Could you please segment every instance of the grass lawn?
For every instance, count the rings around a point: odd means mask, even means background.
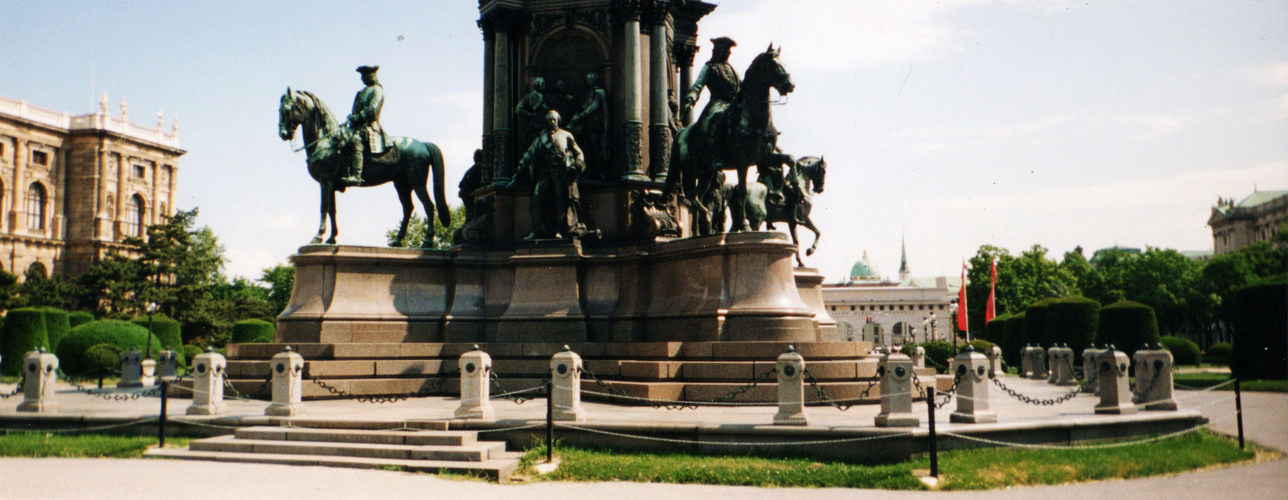
[[[50,458],[140,458],[148,447],[156,445],[158,439],[154,436],[125,436],[88,434],[84,435],[72,435],[33,433],[20,433],[0,436],[0,456],[9,457]],[[166,447],[185,447],[192,438],[166,436]]]
[[[1229,374],[1217,373],[1187,372],[1189,373],[1174,373],[1174,383],[1192,388],[1206,388],[1226,382],[1230,379]],[[1288,380],[1245,380],[1240,383],[1240,389],[1244,391],[1281,392],[1288,392]],[[1233,391],[1233,384],[1218,389]]]
[[[657,454],[560,447],[556,451],[562,462],[557,470],[544,476],[534,475],[531,466],[545,459],[545,446],[540,445],[526,453],[520,470],[538,480],[569,481],[624,481],[776,487],[830,487],[917,490],[928,489],[917,477],[928,474],[929,458],[925,456],[894,464],[872,466],[838,462],[744,456],[707,456],[683,454]],[[979,490],[1021,485],[1045,485],[1116,478],[1132,478],[1179,472],[1255,459],[1257,452],[1239,450],[1236,443],[1225,437],[1200,431],[1191,434],[1143,444],[1099,449],[986,449],[956,450],[940,453],[940,490]]]

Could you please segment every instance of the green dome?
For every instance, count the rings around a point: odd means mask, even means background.
[[[853,265],[850,276],[850,281],[876,281],[880,279],[880,272],[877,266],[872,262],[868,258],[865,250],[862,258]]]

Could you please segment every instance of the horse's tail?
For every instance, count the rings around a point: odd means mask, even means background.
[[[440,149],[435,145],[431,143],[425,143],[430,155],[430,165],[434,190],[434,195],[438,218],[441,224],[445,227],[451,225],[451,216],[450,209],[447,204],[445,190],[445,163]]]

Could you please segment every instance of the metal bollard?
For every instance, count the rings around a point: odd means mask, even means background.
[[[117,385],[118,388],[131,388],[151,386],[155,383],[154,373],[155,367],[155,361],[148,359],[144,359],[143,354],[134,347],[121,354],[121,378]]]
[[[800,426],[809,425],[804,412],[804,389],[803,372],[805,368],[805,363],[803,357],[795,351],[794,346],[788,346],[785,352],[778,357],[776,362],[778,393],[778,411],[773,420],[774,425],[791,425]]]
[[[915,427],[920,425],[919,417],[911,413],[912,397],[912,362],[910,358],[903,354],[896,353],[883,355],[878,366],[878,374],[880,378],[881,404],[881,411],[875,418],[875,425],[879,427]]]
[[[991,423],[997,421],[997,414],[989,409],[989,381],[990,377],[988,357],[976,351],[968,344],[965,349],[953,359],[953,375],[959,380],[956,390],[957,408],[950,416],[950,422],[959,423]]]
[[[473,350],[462,354],[458,363],[461,376],[460,382],[461,404],[454,412],[455,418],[476,419],[494,419],[495,411],[489,400],[490,396],[490,377],[492,370],[492,360],[488,354],[480,350],[476,344]]]
[[[156,385],[161,385],[163,381],[172,380],[177,376],[178,364],[178,357],[174,351],[168,350],[158,351],[156,362]]]
[[[1144,410],[1161,411],[1175,411],[1179,408],[1177,400],[1173,396],[1173,355],[1159,344],[1150,349],[1141,349],[1135,353],[1133,361],[1136,371],[1136,382],[1134,402],[1141,406]]]
[[[20,412],[32,412],[45,413],[58,411],[59,404],[55,399],[55,385],[59,363],[58,358],[40,348],[25,355],[23,361],[24,384],[23,386],[24,400],[16,409]]]
[[[211,346],[207,351],[194,357],[192,362],[193,370],[193,394],[192,403],[184,412],[189,415],[219,415],[227,412],[227,406],[224,400],[225,375],[227,364],[226,358],[215,351]]]
[[[294,352],[287,346],[283,352],[276,355],[270,360],[270,369],[272,373],[272,402],[265,410],[265,416],[284,416],[289,417],[302,414],[304,409],[302,402],[302,378],[304,363],[303,357]]]
[[[1132,395],[1128,378],[1128,359],[1126,354],[1110,345],[1107,350],[1096,357],[1101,401],[1095,408],[1095,414],[1134,414],[1139,410],[1131,401]]]
[[[1096,376],[1097,371],[1096,357],[1106,350],[1098,348],[1093,344],[1083,351],[1084,384],[1089,384],[1092,388],[1091,394],[1098,395],[1100,391],[1099,385]]]
[[[553,384],[550,395],[553,406],[553,419],[564,421],[580,421],[585,420],[586,414],[581,404],[581,392],[580,375],[583,370],[582,359],[565,344],[562,351],[555,354],[550,361],[551,378]]]

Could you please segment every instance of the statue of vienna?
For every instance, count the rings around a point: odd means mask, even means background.
[[[552,110],[546,113],[546,127],[531,144],[520,161],[518,172],[509,187],[521,186],[530,181],[532,193],[529,210],[533,230],[525,239],[578,238],[585,234],[579,195],[578,180],[585,166],[584,157],[572,133],[559,127],[560,117],[558,111]]]
[[[427,215],[426,241],[420,243],[425,247],[432,247],[434,231],[433,221],[436,208],[439,222],[445,226],[450,224],[450,213],[446,204],[443,155],[436,145],[403,137],[386,137],[379,124],[379,117],[383,101],[383,92],[375,77],[376,66],[357,68],[367,85],[355,98],[353,110],[342,127],[329,109],[317,96],[305,91],[292,91],[289,86],[279,102],[279,135],[282,140],[292,141],[297,127],[302,131],[309,173],[321,188],[321,213],[319,229],[311,244],[323,243],[328,216],[331,221],[331,233],[326,243],[335,244],[337,233],[335,193],[351,186],[369,187],[393,182],[403,209],[403,217],[394,243],[401,244],[414,208],[411,195],[414,191]],[[432,175],[435,196],[432,201],[427,188]]]

